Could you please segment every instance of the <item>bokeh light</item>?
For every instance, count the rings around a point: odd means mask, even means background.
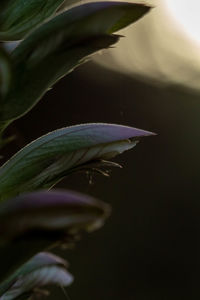
[[[200,1],[198,0],[164,0],[164,3],[170,15],[175,19],[177,23],[183,31],[184,29],[185,33],[187,33],[188,37],[192,39],[200,45],[200,21],[199,17],[200,7]]]
[[[132,76],[134,78],[139,78],[146,81],[147,80],[154,84],[162,84],[166,85],[176,84],[197,90],[199,91],[200,87],[200,19],[198,19],[198,14],[200,10],[200,0],[153,0],[145,2],[153,5],[154,9],[147,15],[133,25],[119,32],[126,37],[118,43],[117,47],[108,51],[102,56],[95,56],[96,62],[109,69]]]

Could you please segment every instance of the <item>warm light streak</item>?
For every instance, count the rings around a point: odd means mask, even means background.
[[[164,0],[166,8],[171,15],[183,31],[192,39],[200,45],[200,0]]]

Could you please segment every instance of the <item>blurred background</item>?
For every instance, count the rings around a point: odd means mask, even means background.
[[[75,283],[66,290],[71,300],[85,299],[106,300],[149,300],[198,299],[200,295],[200,198],[200,163],[199,159],[200,147],[200,21],[199,16],[200,4],[198,0],[162,0],[158,1],[149,1],[154,7],[151,13],[134,25],[120,33],[125,36],[116,48],[96,55],[92,61],[80,67],[57,84],[31,112],[13,125],[9,131],[18,133],[19,139],[8,151],[8,156],[30,141],[51,130],[78,123],[99,122],[118,123],[156,132],[157,136],[144,139],[131,151],[115,160],[123,165],[123,169],[113,169],[109,179],[94,175],[91,183],[87,175],[75,174],[58,185],[63,188],[75,189],[94,196],[111,204],[113,208],[112,216],[101,230],[86,236],[71,250],[57,252],[65,257],[70,263],[70,271],[75,275]],[[61,289],[56,289],[51,298],[67,299]]]

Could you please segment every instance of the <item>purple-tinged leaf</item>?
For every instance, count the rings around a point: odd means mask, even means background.
[[[0,285],[0,300],[11,300],[18,299],[28,294],[30,296],[34,293],[36,289],[47,286],[52,285],[57,285],[65,287],[69,285],[73,282],[73,278],[71,274],[67,270],[67,262],[59,257],[47,252],[41,252],[35,256],[22,266],[18,269],[5,281]]]
[[[27,233],[40,230],[44,232],[52,231],[56,232],[56,231],[69,234],[82,229],[92,230],[101,225],[109,214],[110,210],[108,205],[91,197],[70,191],[54,191],[56,190],[50,192],[44,191],[27,194],[23,194],[15,198],[10,199],[0,204],[0,244],[15,239],[19,236],[27,235]]]
[[[21,265],[37,253],[54,246],[60,246],[63,240],[66,245],[73,243],[79,233],[83,231],[89,231],[94,230],[103,225],[105,220],[110,213],[110,209],[109,205],[85,195],[69,191],[65,192],[61,191],[54,191],[48,192],[42,191],[19,196],[1,203],[0,208],[0,266],[0,279],[9,276]]]
[[[0,200],[15,196],[24,192],[28,192],[43,188],[48,189],[50,188],[70,173],[82,167],[85,169],[88,163],[109,159],[121,153],[134,147],[140,138],[146,136],[153,135],[153,133],[126,126],[110,124],[103,124],[98,123],[94,124],[86,124],[73,126],[57,130],[41,137],[28,145],[11,158],[11,159],[0,168]]]
[[[24,40],[19,45],[13,52],[11,56],[14,69],[14,74],[11,87],[4,101],[1,101],[0,119],[8,124],[28,112],[57,81],[82,63],[90,56],[97,51],[108,48],[119,40],[119,36],[112,35],[113,33],[135,22],[146,14],[151,8],[147,5],[136,3],[108,1],[104,2],[86,3],[75,7],[61,14],[40,26],[35,30]]]

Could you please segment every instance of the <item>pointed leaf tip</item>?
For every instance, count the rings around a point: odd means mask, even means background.
[[[135,22],[148,12],[150,7],[144,5],[124,2],[111,2],[97,2],[84,4],[74,7],[45,23],[34,30],[27,38],[22,41],[12,54],[12,62],[14,67],[12,85],[6,98],[1,104],[0,117],[2,121],[12,121],[26,114],[57,81],[85,61],[85,59],[101,49],[105,49],[117,42],[118,38],[117,39],[111,34]]]
[[[105,135],[114,141],[115,140],[136,139],[147,136],[155,135],[155,133],[132,127],[123,125],[113,124],[93,123],[95,124],[90,124],[97,128],[97,130],[101,130],[102,134],[104,133]]]
[[[0,185],[0,199],[5,200],[6,198],[13,197],[21,193],[33,191],[39,189],[50,188],[70,173],[77,170],[77,168],[86,167],[88,163],[95,161],[106,160],[110,159],[123,152],[132,148],[136,145],[138,139],[145,136],[153,135],[153,133],[146,131],[126,126],[110,124],[93,123],[95,124],[83,124],[60,129],[41,137],[25,147],[0,168],[0,174],[1,178]]]

